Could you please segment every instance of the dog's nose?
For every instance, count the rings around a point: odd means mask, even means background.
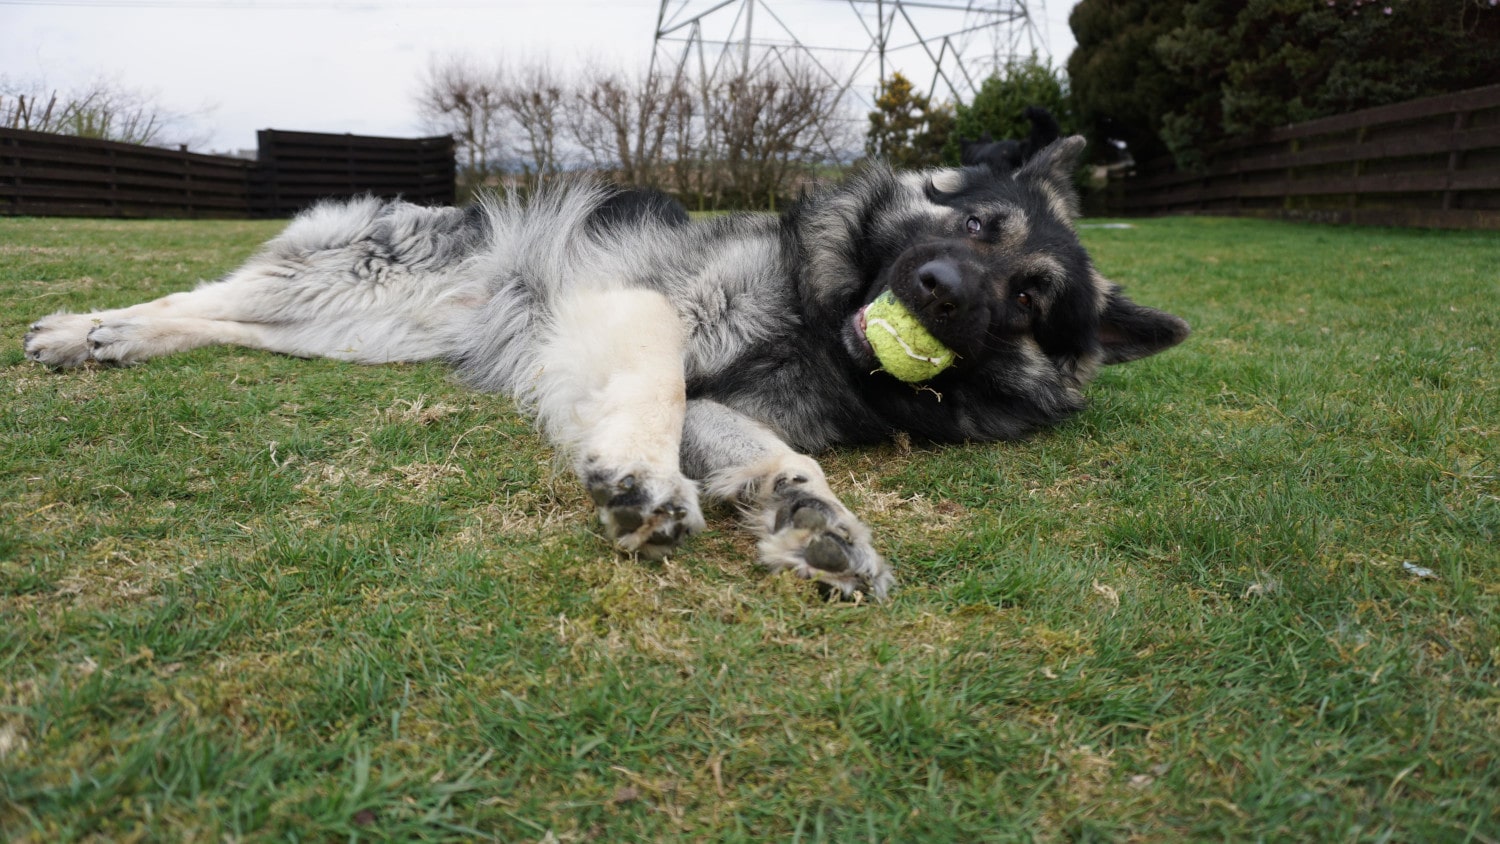
[[[967,286],[961,271],[954,262],[944,259],[935,259],[920,265],[915,272],[919,290],[922,296],[921,308],[940,318],[957,316],[968,308]]]

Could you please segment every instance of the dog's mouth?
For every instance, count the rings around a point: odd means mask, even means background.
[[[868,328],[866,314],[872,302],[868,302],[855,311],[846,322],[842,335],[842,341],[847,353],[857,366],[872,372],[881,368],[874,351],[867,337]]]
[[[868,332],[867,313],[872,304],[867,304],[855,312],[852,318],[862,349],[873,358],[874,353],[872,345],[868,339]]]
[[[846,322],[842,334],[842,339],[845,349],[857,368],[873,373],[884,368],[869,338],[870,322],[868,313],[875,303],[889,289],[881,287],[872,297],[870,301],[855,310]],[[879,324],[882,320],[877,319],[875,323]]]

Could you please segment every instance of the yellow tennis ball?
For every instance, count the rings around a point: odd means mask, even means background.
[[[911,313],[886,290],[865,309],[865,335],[884,371],[905,382],[919,382],[932,378],[953,363],[955,355],[925,329]]]

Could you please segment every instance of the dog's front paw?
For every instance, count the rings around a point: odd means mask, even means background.
[[[152,350],[154,339],[151,323],[138,319],[119,318],[96,322],[87,335],[86,340],[90,357],[102,363],[122,365],[134,364],[153,356]]]
[[[705,524],[700,508],[696,484],[679,473],[665,473],[641,466],[620,470],[608,470],[594,464],[585,468],[581,473],[608,536],[620,550],[654,559],[665,557],[689,534],[702,530]]]
[[[773,570],[791,570],[800,577],[815,580],[838,590],[845,598],[860,594],[883,601],[894,583],[894,577],[888,565],[873,547],[869,530],[837,499],[816,489],[807,475],[787,471],[771,480],[769,493],[763,497],[760,521],[762,537],[758,545],[762,563]]]
[[[100,322],[96,316],[88,314],[56,313],[37,321],[29,329],[23,340],[23,348],[27,358],[57,369],[74,368],[81,366],[91,358],[87,338],[90,332]]]

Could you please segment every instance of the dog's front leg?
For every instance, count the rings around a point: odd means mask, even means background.
[[[848,597],[860,594],[883,600],[895,581],[888,565],[872,545],[869,531],[831,491],[821,468],[812,458],[795,451],[766,426],[724,405],[704,399],[688,402],[683,438],[683,466],[691,476],[702,478],[709,495],[739,502],[759,540],[760,563],[774,570],[791,570],[799,576],[825,583]]]
[[[688,534],[704,528],[696,485],[681,471],[680,450],[686,401],[683,367],[683,330],[676,312],[660,293],[636,289],[604,289],[573,292],[556,304],[531,395],[542,429],[565,451],[597,507],[604,530],[620,550],[652,557],[666,556]]]

